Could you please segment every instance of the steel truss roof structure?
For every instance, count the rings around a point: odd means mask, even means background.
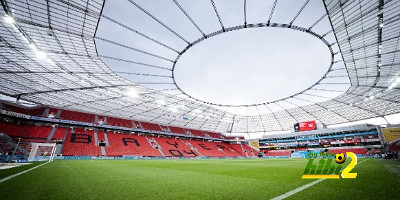
[[[192,25],[201,36],[195,40],[188,40],[157,17],[157,13],[151,13],[134,0],[128,0],[136,12],[141,12],[185,43],[184,47],[180,49],[168,45],[159,39],[150,36],[102,13],[105,2],[101,0],[87,0],[83,1],[71,0],[0,0],[2,5],[0,13],[2,17],[0,29],[0,90],[2,94],[41,104],[63,108],[157,123],[161,124],[220,132],[249,133],[288,130],[297,122],[313,120],[329,125],[355,121],[393,114],[400,112],[398,77],[400,70],[399,42],[400,38],[400,2],[392,0],[361,0],[357,1],[335,0],[324,0],[324,14],[316,17],[307,27],[296,26],[296,19],[306,11],[309,0],[305,0],[301,7],[293,11],[293,19],[284,23],[276,22],[274,16],[278,10],[280,0],[275,0],[271,9],[265,12],[265,21],[250,23],[247,18],[247,1],[243,0],[243,20],[231,27],[226,26],[217,1],[210,0],[210,7],[215,15],[209,20],[217,20],[221,28],[212,32],[206,32],[178,0],[171,1]],[[176,84],[173,74],[175,65],[179,58],[185,51],[203,40],[225,32],[256,27],[270,27],[289,28],[310,34],[324,42],[331,52],[331,65],[325,75],[316,83],[303,91],[285,98],[253,105],[221,105],[197,99],[188,95]],[[100,20],[107,20],[153,43],[176,53],[176,57],[163,57],[154,52],[150,52],[96,34]],[[134,51],[158,59],[166,60],[171,65],[165,66],[157,66],[133,59],[121,58],[98,54],[96,46],[98,42],[120,47],[128,51]],[[154,70],[150,73],[112,71],[101,59],[140,65],[152,69],[168,71],[172,75],[160,75]],[[244,115],[231,112],[234,107],[258,110],[268,110],[254,115]],[[148,78],[146,82],[136,82],[122,77],[123,72]],[[324,21],[330,22],[330,29],[323,32],[316,32],[313,28]],[[334,88],[341,84],[349,84],[348,89],[343,91]],[[347,82],[331,80],[336,78],[346,78]],[[325,92],[340,93],[333,98]],[[165,78],[166,82],[158,82],[159,78]],[[345,76],[335,74],[338,72],[345,72]]]

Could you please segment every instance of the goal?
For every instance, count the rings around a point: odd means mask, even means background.
[[[28,162],[37,161],[51,161],[55,158],[54,157],[56,150],[56,144],[54,143],[31,143],[30,151],[29,153]]]

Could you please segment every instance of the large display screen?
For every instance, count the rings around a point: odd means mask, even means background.
[[[295,132],[305,131],[316,130],[316,121],[310,121],[306,122],[301,122],[294,124],[294,128]]]

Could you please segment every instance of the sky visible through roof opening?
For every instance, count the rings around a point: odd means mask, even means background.
[[[222,34],[206,40],[192,47],[182,55],[175,68],[175,78],[179,87],[187,94],[201,100],[219,104],[244,105],[257,104],[280,99],[294,94],[301,91],[315,83],[325,74],[330,64],[330,52],[324,43],[317,38],[306,33],[285,28],[262,28],[243,29]]]
[[[274,1],[253,0],[246,3],[246,18],[244,18],[244,8],[243,1],[216,0],[215,3],[221,22],[219,20],[210,1],[178,1],[180,5],[196,24],[195,27],[173,1],[147,1],[137,0],[137,4],[163,23],[165,27],[127,0],[116,3],[106,3],[98,29],[96,45],[101,58],[116,73],[136,83],[183,98],[190,98],[173,86],[172,71],[173,63],[181,51],[187,47],[188,43],[195,41],[207,34],[226,28],[242,25],[245,20],[247,24],[265,23],[269,20],[273,23],[292,24],[301,27],[308,28],[312,26],[312,30],[321,35],[325,34],[324,39],[331,43],[335,42],[327,17],[321,18],[326,13],[322,1],[310,1],[299,16],[295,17],[306,1],[289,1],[283,0],[274,6]],[[319,39],[303,32],[285,28],[264,27],[239,30],[221,34],[204,40],[192,47],[180,57],[176,65],[175,76],[177,85],[187,94],[203,101],[218,104],[239,105],[264,103],[293,95],[309,87],[322,77],[330,65],[330,52],[326,45]],[[292,99],[294,103],[285,103],[265,108],[235,108],[220,107],[220,109],[237,114],[246,115],[257,115],[322,101],[338,96],[340,92],[313,91],[316,94],[327,98],[300,96],[304,100]],[[345,70],[338,70],[331,73],[341,78],[330,79],[324,82],[348,82]],[[317,89],[329,89],[333,88],[344,92],[350,86],[345,84],[331,85],[326,84]],[[98,38],[106,39],[126,46],[112,44]],[[338,63],[332,68],[343,68],[343,64]],[[339,49],[334,45],[332,49],[336,53]],[[273,7],[275,12],[269,16]],[[115,58],[119,59],[110,59],[103,56]]]

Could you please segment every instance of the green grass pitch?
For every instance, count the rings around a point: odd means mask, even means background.
[[[113,199],[268,199],[278,196],[314,181],[300,179],[308,159],[186,159],[177,160],[57,160],[4,182],[0,183],[0,198],[4,200],[9,199]],[[341,179],[325,180],[291,196],[287,199],[400,199],[400,161],[369,159],[364,162],[360,163],[364,159],[358,159],[359,164],[350,172],[358,172],[357,179]],[[41,163],[36,163],[29,165],[0,171],[0,179],[27,169]]]

